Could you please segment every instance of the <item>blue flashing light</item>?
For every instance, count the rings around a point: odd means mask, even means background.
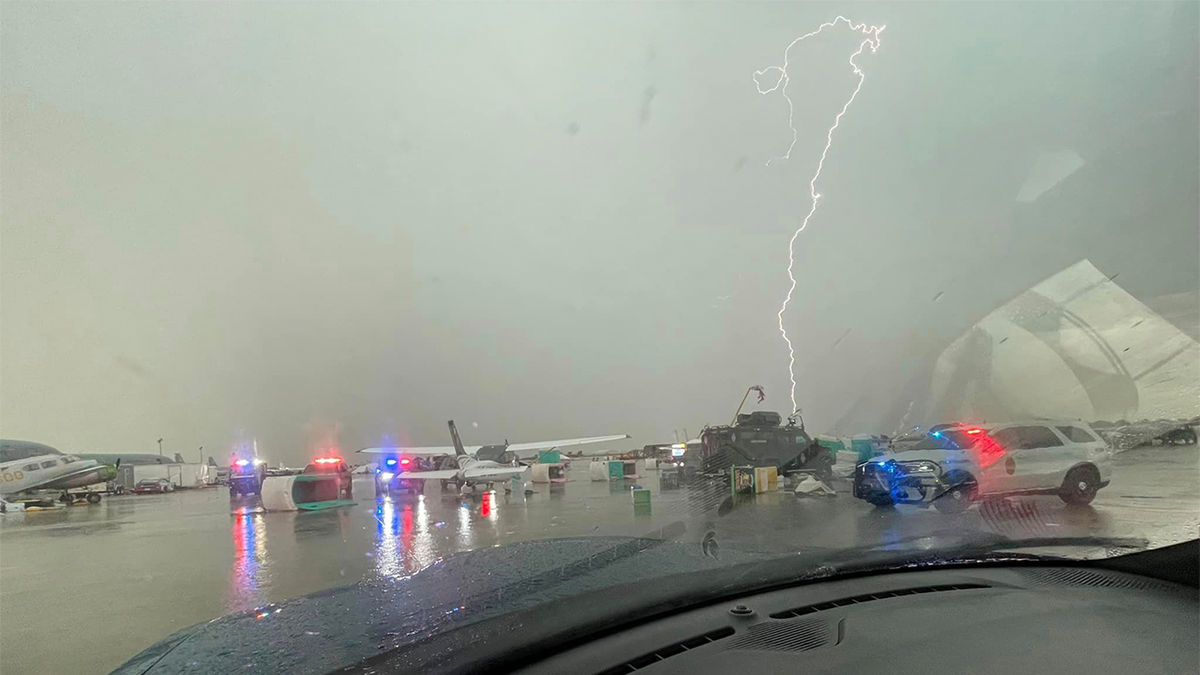
[[[390,467],[393,466],[397,465],[397,460],[394,458],[387,458],[389,459],[385,460],[385,464]]]

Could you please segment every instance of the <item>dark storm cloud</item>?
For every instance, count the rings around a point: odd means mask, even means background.
[[[791,53],[797,139],[790,161],[777,161],[791,142],[786,101],[756,93],[751,73],[780,59],[788,42],[833,16],[812,4],[569,4],[556,10],[522,4],[4,3],[0,25],[0,306],[0,419],[3,435],[98,450],[186,451],[255,437],[271,458],[294,464],[331,439],[349,450],[384,440],[444,445],[446,418],[480,423],[463,431],[471,443],[628,431],[637,446],[727,419],[748,384],[764,384],[769,409],[787,408],[787,355],[775,322],[786,285],[786,244],[807,206],[808,185],[829,124],[853,86],[847,32],[834,32]],[[1038,281],[1086,257],[1148,304],[1161,297],[1174,322],[1194,323],[1198,249],[1196,5],[1088,3],[1032,7],[1010,3],[852,5],[853,19],[888,24],[881,49],[860,59],[868,79],[839,128],[819,185],[822,206],[796,245],[797,292],[786,319],[797,345],[798,398],[814,430],[854,415],[865,431],[890,430],[910,406],[904,386],[974,322]]]

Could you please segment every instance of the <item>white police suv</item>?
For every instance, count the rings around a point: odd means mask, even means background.
[[[1091,502],[1098,490],[1109,485],[1113,450],[1083,421],[1037,421],[974,426],[952,425],[942,427],[907,449],[886,453],[856,466],[853,490],[854,496],[879,506],[902,504],[934,505],[941,512],[956,513],[966,510],[973,502],[985,497],[1010,495],[1055,494],[1068,504],[1085,505]]]

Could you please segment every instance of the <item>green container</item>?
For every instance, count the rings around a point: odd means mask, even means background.
[[[756,476],[755,467],[751,466],[741,467],[735,466],[731,468],[731,489],[733,495],[746,494],[753,495],[756,491],[755,486]]]
[[[624,467],[624,461],[612,460],[608,462],[608,475],[610,480],[623,480],[625,476]]]
[[[851,448],[857,457],[857,463],[867,462],[874,454],[874,445],[870,439],[851,439]]]
[[[839,439],[823,437],[818,436],[816,439],[819,445],[829,450],[833,454],[835,458],[838,452],[846,449],[843,441]]]
[[[298,510],[311,511],[317,511],[329,509],[346,507],[355,505],[355,501],[342,499],[340,500],[334,500],[297,504]]]
[[[647,489],[633,489],[631,492],[634,506],[643,505],[649,507],[651,503],[651,491]]]
[[[554,464],[561,463],[561,458],[560,451],[556,450],[540,451],[537,457],[537,463],[548,464]]]

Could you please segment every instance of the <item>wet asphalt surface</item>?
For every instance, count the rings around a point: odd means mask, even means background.
[[[224,488],[184,491],[163,495],[106,497],[100,505],[0,516],[0,671],[7,673],[104,673],[176,630],[226,614],[364,580],[409,575],[452,553],[529,540],[579,536],[664,536],[699,547],[717,542],[721,551],[778,554],[905,541],[925,535],[967,530],[1021,537],[1058,536],[1140,537],[1161,546],[1200,535],[1200,457],[1195,446],[1135,449],[1118,455],[1112,482],[1089,507],[1068,507],[1054,496],[988,502],[956,517],[913,507],[879,510],[849,496],[849,483],[839,482],[837,497],[804,499],[780,490],[733,504],[723,501],[723,490],[661,490],[657,472],[641,470],[642,477],[623,484],[587,481],[586,468],[577,468],[566,486],[532,485],[533,494],[496,492],[464,498],[429,485],[425,495],[375,502],[370,476],[357,477],[354,507],[318,513],[257,513],[254,500],[231,501]],[[653,491],[651,510],[635,512],[628,490],[633,482]]]

